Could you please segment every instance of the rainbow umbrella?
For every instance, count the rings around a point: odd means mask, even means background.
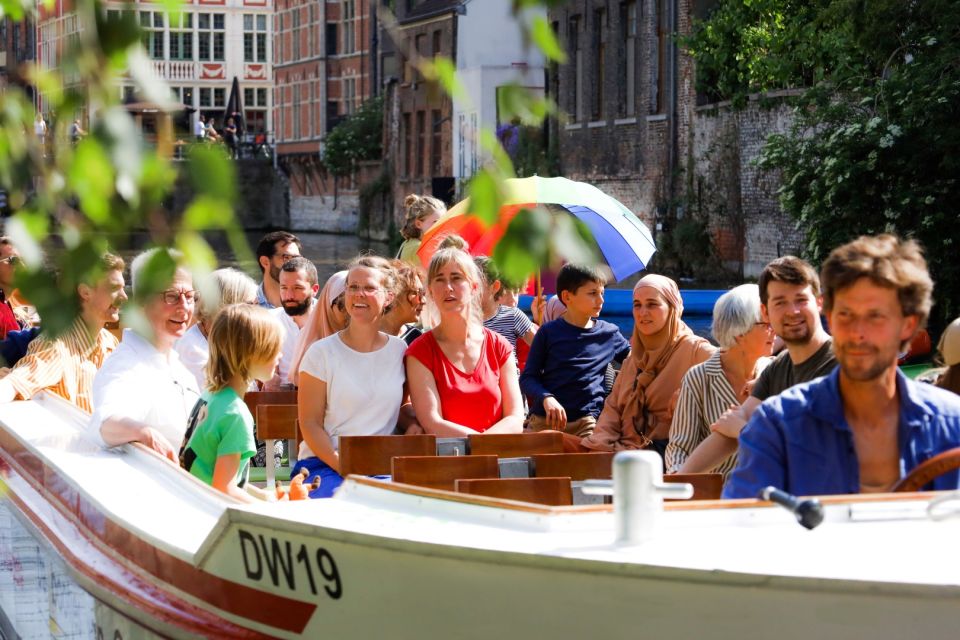
[[[489,226],[476,217],[466,215],[471,212],[469,198],[457,203],[424,234],[418,254],[425,267],[445,237],[452,234],[460,235],[470,246],[470,252],[475,255],[492,255],[494,248],[505,232],[510,222],[521,209],[547,205],[550,211],[572,215],[584,223],[591,232],[601,254],[618,282],[645,268],[656,249],[652,236],[643,222],[620,202],[592,185],[563,178],[545,178],[534,176],[520,179],[508,179],[504,181],[505,200],[495,223]]]

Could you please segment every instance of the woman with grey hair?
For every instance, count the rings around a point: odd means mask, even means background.
[[[212,286],[208,286],[204,291],[211,291],[210,295],[199,296],[195,315],[196,321],[174,345],[182,363],[196,378],[199,389],[205,389],[206,379],[205,369],[209,356],[207,336],[217,312],[228,305],[245,303],[257,304],[257,284],[252,278],[240,271],[230,268],[224,268],[211,272],[210,277]]]
[[[744,284],[724,293],[714,305],[712,332],[720,347],[708,360],[691,368],[684,376],[671,428],[665,459],[666,468],[669,473],[677,472],[696,447],[710,435],[710,427],[727,409],[737,406],[748,397],[752,383],[769,363],[774,339],[772,328],[761,316],[759,290],[756,284]],[[736,465],[736,453],[711,471],[727,475]]]

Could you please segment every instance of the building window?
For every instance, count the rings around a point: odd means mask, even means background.
[[[354,113],[356,100],[356,77],[343,78],[343,106],[342,113],[346,115]]]
[[[300,10],[299,6],[291,12],[292,22],[292,34],[291,38],[292,46],[292,60],[298,60],[301,56],[301,38],[302,34],[301,29]]]
[[[193,45],[193,14],[189,13],[182,13],[177,17],[170,16],[170,38],[169,43],[171,60],[194,60]]]
[[[244,62],[267,62],[267,57],[266,45],[267,47],[266,16],[264,15],[244,14],[243,18],[244,32]]]
[[[176,102],[190,107],[194,106],[193,101],[194,89],[191,87],[171,87],[173,98]]]
[[[333,56],[337,54],[338,43],[338,25],[334,22],[330,22],[326,24],[326,42],[325,51],[326,55]]]
[[[425,112],[421,110],[416,113],[416,137],[414,162],[415,176],[420,177],[424,175],[424,156],[426,140],[425,121]]]
[[[415,37],[415,49],[417,56],[416,62],[419,64],[420,60],[422,60],[426,54],[425,48],[426,44],[426,34],[420,34]],[[418,68],[414,68],[414,82],[422,82],[422,76]]]
[[[581,46],[580,25],[581,20],[579,15],[569,17],[568,34],[569,50],[573,52],[572,60],[574,77],[571,85],[572,93],[569,97],[569,107],[572,112],[574,122],[583,120],[583,54]]]
[[[140,11],[140,24],[142,32],[142,38],[145,50],[150,58],[160,60],[164,59],[164,21],[162,12]]]
[[[400,134],[403,142],[403,148],[401,152],[402,165],[401,170],[401,175],[406,176],[410,175],[412,167],[411,156],[413,149],[412,133],[411,114],[405,112],[402,116],[402,130]]]
[[[431,149],[431,159],[430,166],[431,174],[435,176],[442,175],[442,118],[440,110],[432,110],[431,115],[431,130],[432,134]]]
[[[656,29],[655,36],[651,41],[652,47],[651,56],[653,76],[650,85],[650,113],[659,114],[664,112],[664,104],[666,73],[666,57],[668,42],[668,33],[666,22],[665,0],[653,0],[654,14],[651,19]]]
[[[637,0],[631,0],[620,4],[620,39],[623,47],[620,69],[623,81],[618,83],[619,91],[619,115],[624,116],[634,116],[636,99],[636,57],[637,35]]]
[[[434,30],[432,38],[432,53],[434,57],[441,55],[442,51],[441,50],[442,32],[439,30]]]
[[[198,33],[198,59],[205,61],[225,61],[225,14],[197,13]]]
[[[594,86],[592,106],[592,118],[596,120],[604,117],[605,70],[606,66],[605,56],[606,24],[606,9],[596,9],[594,13],[594,20],[592,38],[592,46],[594,53],[594,59],[593,78]]]
[[[301,112],[300,89],[300,85],[296,83],[293,87],[293,100],[292,104],[293,108],[293,112],[292,116],[293,120],[293,126],[292,139],[300,139],[301,135]]]
[[[265,88],[255,88],[247,87],[243,89],[244,124],[246,132],[255,134],[266,131],[266,123],[267,93]]]
[[[343,32],[343,36],[342,40],[343,46],[342,53],[347,54],[353,53],[356,49],[355,40],[355,22],[356,18],[355,9],[355,0],[344,0],[342,4],[342,13],[341,20]]]

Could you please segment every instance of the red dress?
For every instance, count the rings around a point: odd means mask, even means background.
[[[0,292],[0,339],[5,338],[8,332],[20,330],[20,326],[11,308]]]
[[[432,332],[427,332],[415,340],[407,349],[406,356],[415,358],[432,372],[439,395],[441,416],[446,420],[482,432],[488,429],[502,418],[502,398],[499,385],[501,367],[512,360],[512,348],[505,338],[484,328],[484,339],[479,360],[473,372],[467,374],[455,367],[443,353]]]

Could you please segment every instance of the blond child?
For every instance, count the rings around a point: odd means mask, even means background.
[[[267,500],[269,494],[250,487],[245,487],[249,461],[256,453],[253,418],[242,398],[253,379],[265,381],[271,378],[279,362],[282,343],[282,328],[266,309],[251,305],[236,304],[225,307],[216,315],[209,333],[209,358],[206,370],[207,388],[192,411],[188,425],[187,444],[181,455],[181,463],[188,472],[222,492],[245,501],[252,501],[254,496]]]

